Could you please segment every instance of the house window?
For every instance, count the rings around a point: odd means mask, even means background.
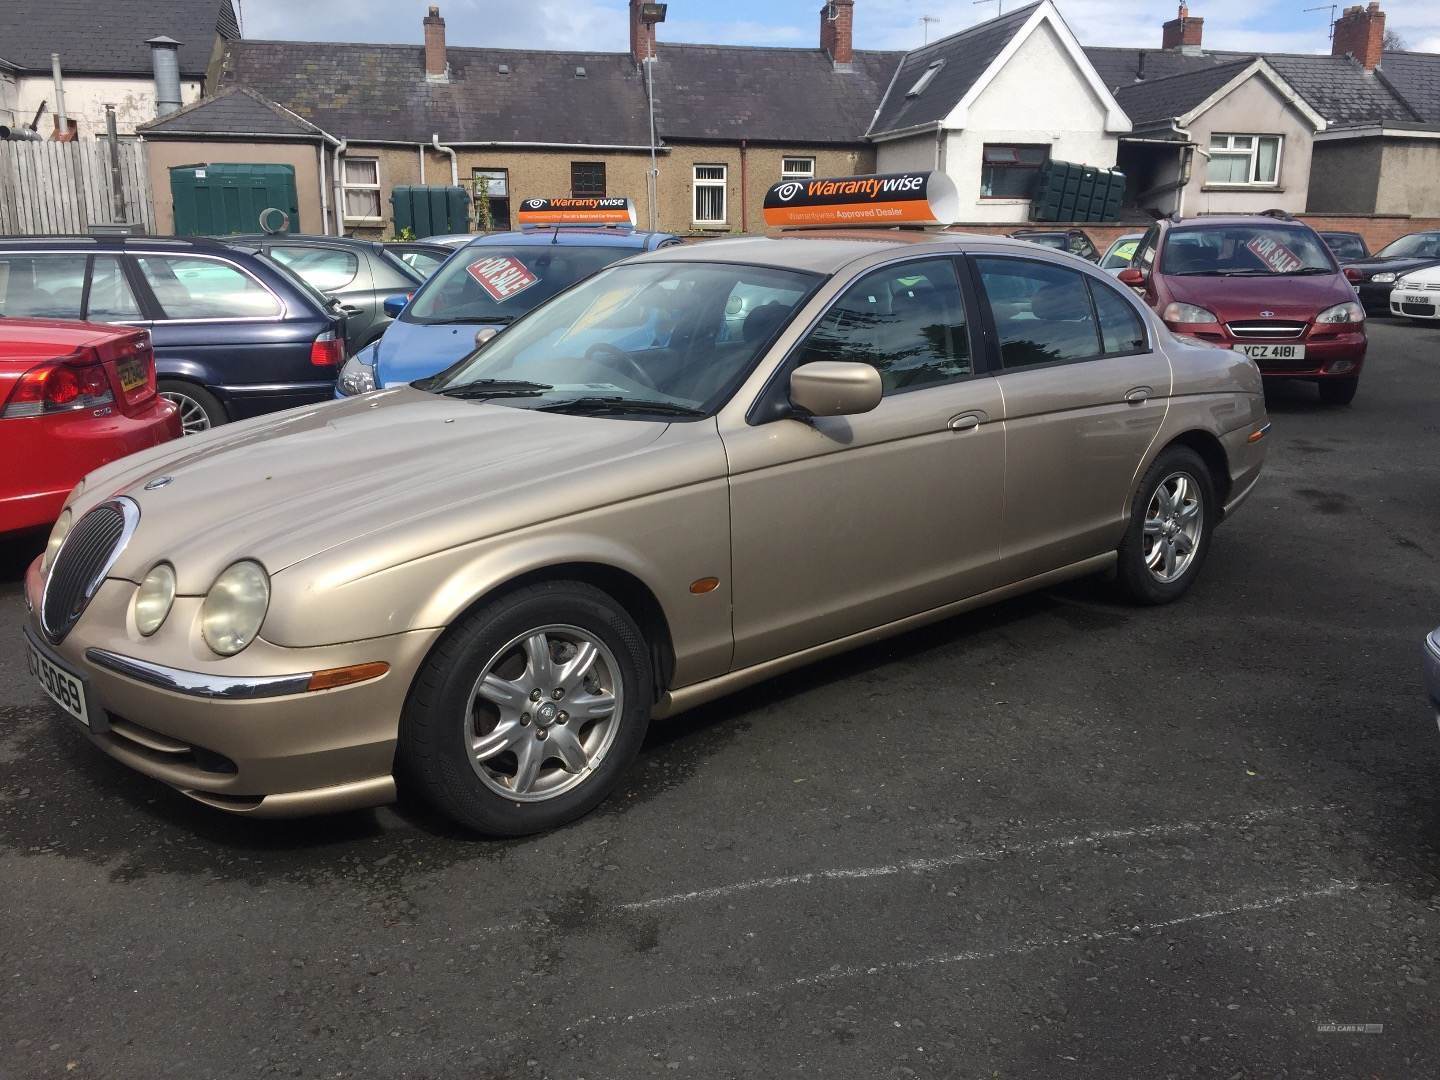
[[[378,158],[345,156],[342,161],[342,177],[344,216],[350,219],[381,219],[381,196],[379,176]]]
[[[508,169],[474,168],[472,172],[472,185],[476,201],[477,224],[483,229],[510,231],[510,197],[508,189]],[[488,225],[479,209],[483,191],[489,210]]]
[[[1034,195],[1038,180],[1040,167],[1049,159],[1049,145],[997,144],[984,144],[982,157],[981,198],[1028,199]]]
[[[781,180],[806,180],[813,179],[815,175],[815,159],[811,157],[783,157],[782,162]]]
[[[927,88],[946,62],[942,59],[930,63],[911,87],[906,94],[907,98],[918,97]]]
[[[1211,184],[1236,185],[1275,185],[1278,181],[1278,164],[1281,148],[1281,137],[1272,135],[1216,134],[1210,137],[1206,181]]]
[[[693,178],[694,199],[693,222],[699,225],[724,225],[727,220],[727,182],[728,166],[721,164],[694,165]]]
[[[572,197],[606,197],[605,163],[601,162],[571,162]]]

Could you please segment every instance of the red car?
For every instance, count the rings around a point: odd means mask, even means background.
[[[1265,377],[1316,381],[1323,402],[1347,405],[1355,396],[1366,352],[1365,313],[1353,288],[1322,239],[1309,227],[1290,218],[1255,215],[1156,221],[1142,241],[1129,267],[1119,273],[1118,280],[1137,289],[1173,331],[1248,353]]]
[[[54,522],[68,493],[86,473],[125,455],[181,436],[181,423],[175,406],[157,394],[154,359],[148,331],[127,327],[52,320],[0,318],[0,459],[9,466],[0,471],[0,535]]]

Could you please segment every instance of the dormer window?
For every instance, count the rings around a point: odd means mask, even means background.
[[[929,85],[944,65],[946,60],[940,59],[929,64],[906,94],[907,99],[919,96]]]

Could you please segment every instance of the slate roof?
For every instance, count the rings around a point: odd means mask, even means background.
[[[905,54],[891,88],[870,129],[872,135],[936,123],[943,119],[964,96],[1029,18],[1039,3],[1033,3],[943,38]],[[922,93],[910,98],[907,93],[930,65],[943,60],[943,65]]]
[[[1379,73],[1369,73],[1350,58],[1308,54],[1259,54],[1219,50],[1190,55],[1176,50],[1130,49],[1091,47],[1084,51],[1111,90],[1135,85],[1138,74],[1143,71],[1145,83],[1261,57],[1330,124],[1340,126],[1369,122],[1414,121],[1422,118],[1391,85],[1388,52]],[[1129,111],[1128,103],[1139,99],[1132,92],[1121,103]]]
[[[1137,128],[1150,124],[1161,123],[1185,115],[1234,78],[1250,64],[1250,60],[1242,59],[1230,63],[1209,65],[1161,78],[1154,78],[1117,87],[1114,92],[1116,99]]]
[[[1393,50],[1383,52],[1380,70],[1383,77],[1408,104],[1419,120],[1427,124],[1440,125],[1440,55]]]
[[[863,136],[903,52],[856,51],[849,71],[837,71],[829,56],[819,49],[720,46],[659,43],[654,74],[657,106],[657,128],[666,140],[746,140],[794,143],[856,143]]]
[[[203,98],[168,115],[139,126],[138,130],[145,135],[238,134],[289,135],[319,136],[321,132],[317,127],[248,88],[234,86],[212,97]]]
[[[164,34],[181,42],[179,61],[182,76],[203,77],[210,59],[217,35],[230,39],[238,36],[238,26],[232,0],[3,0],[0,4],[0,54],[22,71],[50,72],[52,52],[59,52],[63,71],[68,74],[150,74],[152,69],[147,39]]]

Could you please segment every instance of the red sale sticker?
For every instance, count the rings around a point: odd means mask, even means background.
[[[1303,265],[1303,260],[1282,243],[1272,237],[1262,235],[1254,237],[1246,246],[1248,250],[1258,258],[1267,269],[1276,274],[1292,273]]]
[[[496,256],[478,260],[467,266],[467,271],[496,302],[503,302],[537,283],[539,279],[526,268],[519,260],[512,257]]]

